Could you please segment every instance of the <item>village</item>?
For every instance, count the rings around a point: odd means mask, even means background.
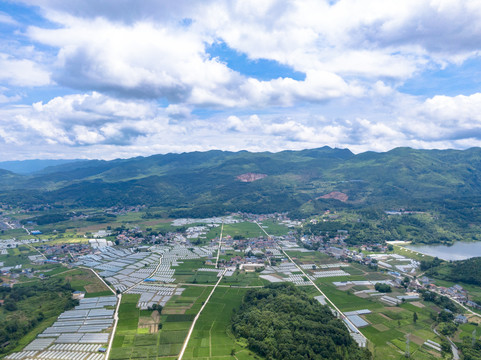
[[[473,308],[481,308],[478,304],[470,299],[468,292],[459,285],[448,287],[438,286],[426,276],[417,276],[420,272],[419,261],[393,252],[393,246],[389,244],[367,244],[353,246],[346,243],[350,233],[339,229],[334,236],[319,236],[302,234],[298,231],[300,222],[290,220],[286,214],[273,214],[261,215],[238,213],[227,217],[199,219],[177,219],[171,222],[179,231],[156,233],[146,231],[137,226],[129,228],[123,227],[115,230],[109,229],[102,229],[90,234],[91,238],[83,242],[65,243],[57,242],[44,238],[33,238],[26,240],[6,239],[0,243],[0,254],[8,255],[8,249],[27,246],[37,252],[28,256],[28,262],[35,265],[58,264],[69,267],[75,266],[82,258],[99,255],[108,248],[124,249],[132,253],[148,253],[160,248],[173,248],[180,247],[188,249],[203,248],[210,254],[205,260],[206,267],[216,265],[215,251],[219,245],[219,237],[207,241],[206,236],[210,229],[229,224],[237,224],[245,222],[256,223],[271,219],[291,229],[281,236],[264,236],[248,237],[224,234],[217,267],[248,272],[258,272],[260,277],[272,282],[283,281],[291,281],[298,285],[305,283],[307,279],[297,276],[292,277],[292,269],[282,267],[289,262],[281,252],[279,246],[290,251],[307,252],[317,251],[340,261],[337,269],[352,262],[358,263],[387,274],[392,278],[392,285],[405,288],[412,298],[419,298],[418,291],[430,290]],[[45,277],[45,271],[31,269],[26,263],[8,267],[0,261],[0,269],[3,281],[2,286],[13,286],[23,274],[26,278]],[[140,211],[140,206],[127,209],[108,209],[113,212]],[[343,270],[334,270],[333,275],[347,275]],[[313,279],[326,275],[312,274]],[[272,276],[278,272],[279,276]]]
[[[272,283],[287,282],[306,289],[315,284],[322,287],[337,302],[342,302],[346,296],[360,306],[346,308],[344,320],[354,338],[362,345],[366,341],[358,331],[367,327],[382,326],[374,321],[378,309],[390,309],[408,303],[421,309],[422,303],[431,299],[447,304],[444,298],[471,309],[480,309],[463,286],[456,284],[447,287],[424,275],[420,268],[420,256],[391,243],[349,244],[349,232],[344,230],[318,235],[303,232],[302,223],[290,220],[287,215],[278,213],[263,215],[238,213],[230,216],[199,219],[176,219],[156,229],[148,226],[130,225],[98,227],[73,241],[66,241],[46,235],[34,236],[35,224],[29,224],[30,239],[6,239],[1,243],[5,261],[0,262],[2,288],[37,279],[49,279],[58,273],[87,269],[91,271],[117,294],[138,295],[135,307],[144,310],[167,306],[172,300],[182,296],[188,286],[212,286],[221,279],[221,287],[257,287]],[[457,312],[452,314],[451,323],[463,325],[473,321],[469,314]],[[441,351],[441,344],[431,338],[423,340],[423,346],[437,352]],[[73,292],[74,299],[82,299],[89,294],[82,290]],[[331,301],[322,294],[314,297],[321,305]],[[140,209],[134,207],[128,211],[135,212]],[[272,230],[278,234],[266,235]],[[446,307],[443,312],[452,313]]]

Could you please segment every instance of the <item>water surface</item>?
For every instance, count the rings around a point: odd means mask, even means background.
[[[414,250],[421,253],[425,254],[445,260],[463,260],[474,257],[481,257],[481,241],[479,242],[456,242],[453,246],[439,245],[404,245],[404,247]]]

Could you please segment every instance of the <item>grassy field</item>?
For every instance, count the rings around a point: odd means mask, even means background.
[[[326,254],[314,251],[310,252],[305,252],[285,250],[288,254],[296,263],[301,264],[308,263],[321,264],[338,263],[339,261],[332,257]]]
[[[259,224],[266,230],[266,232],[270,235],[278,236],[285,235],[290,231],[291,231],[291,229],[284,225],[272,220],[266,220]]]
[[[140,295],[127,294],[123,296],[119,311],[119,323],[114,341],[110,359],[118,360],[137,359],[153,360],[156,359],[176,359],[193,319],[207,297],[211,289],[210,287],[187,287],[181,296],[173,296],[171,300],[167,303],[162,312],[161,319],[162,329],[156,333],[150,334],[147,329],[143,329],[139,328],[139,318],[150,316],[151,311],[140,311],[136,306],[138,300]]]
[[[198,320],[195,327],[184,355],[184,359],[203,359],[201,360],[214,359],[224,360],[231,359],[253,359],[258,358],[252,354],[241,344],[236,341],[230,330],[230,320],[232,315],[233,309],[239,306],[247,289],[221,288],[217,288]]]
[[[27,256],[35,255],[39,255],[37,252],[26,246],[23,245],[16,248],[8,249],[8,255],[0,255],[0,262],[3,262],[5,267],[6,266],[24,265],[28,265],[31,263]]]
[[[458,330],[452,338],[453,341],[457,343],[462,343],[463,339],[468,338],[471,342],[473,332],[474,330],[476,338],[479,339],[481,335],[481,326],[473,324],[474,323],[465,323],[467,324],[462,324],[458,326]]]
[[[239,236],[243,238],[249,238],[254,237],[265,236],[261,229],[254,223],[248,222],[239,222],[241,223],[229,224],[225,224],[223,227],[223,237],[229,235],[233,237],[235,236]],[[215,227],[210,229],[206,236],[209,240],[220,236],[221,227]]]
[[[257,224],[250,222],[239,222],[241,223],[229,224],[224,225],[223,230],[223,236],[229,235],[233,237],[235,236],[239,236],[243,238],[250,238],[257,237],[266,236],[264,232],[261,230]],[[291,230],[285,226],[274,221],[265,221],[261,224],[267,232],[271,235],[285,235]],[[220,227],[215,227],[208,232],[206,236],[209,240],[220,236]]]
[[[203,284],[215,284],[217,281],[217,272],[213,272],[199,271],[198,268],[214,268],[214,266],[205,265],[205,260],[201,259],[196,259],[194,260],[185,260],[176,267],[174,267],[175,271],[174,275],[178,283]]]
[[[263,286],[269,284],[267,280],[260,278],[258,273],[245,273],[247,272],[237,270],[233,275],[228,277],[224,277],[221,283],[222,285],[243,286]]]
[[[28,239],[32,237],[27,234],[25,230],[20,228],[21,229],[14,229],[2,230],[1,234],[0,235],[0,239],[9,239],[13,238],[20,239]]]
[[[393,252],[400,255],[419,261],[423,260],[427,261],[428,260],[433,260],[433,257],[414,251],[398,245],[394,245],[393,248],[394,248]]]
[[[53,275],[54,276],[63,278],[69,282],[74,290],[86,292],[85,297],[110,296],[114,294],[109,290],[102,281],[95,276],[90,270],[84,269],[76,269],[70,270],[63,268],[66,270]]]

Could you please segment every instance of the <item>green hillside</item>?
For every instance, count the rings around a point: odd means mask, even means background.
[[[448,209],[467,220],[477,216],[471,212],[481,201],[481,149],[474,148],[463,151],[453,150],[416,150],[408,148],[399,148],[383,153],[368,152],[355,155],[346,149],[324,148],[274,153],[265,152],[259,153],[214,151],[159,155],[109,161],[92,160],[75,162],[47,168],[33,175],[20,175],[5,171],[0,174],[0,202],[27,205],[42,203],[59,204],[66,206],[96,206],[131,205],[144,204],[163,208],[175,215],[217,215],[229,211],[249,211],[254,212],[289,211],[294,214],[305,215],[326,208],[352,208],[375,207],[381,209],[409,207],[418,209],[439,208]],[[268,176],[252,182],[242,182],[236,178],[245,173],[263,174]],[[341,193],[341,200],[331,192]]]

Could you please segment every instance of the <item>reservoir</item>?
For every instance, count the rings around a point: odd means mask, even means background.
[[[425,254],[445,260],[463,260],[474,257],[481,257],[481,241],[479,242],[456,242],[453,246],[439,245],[405,245],[406,248]]]

